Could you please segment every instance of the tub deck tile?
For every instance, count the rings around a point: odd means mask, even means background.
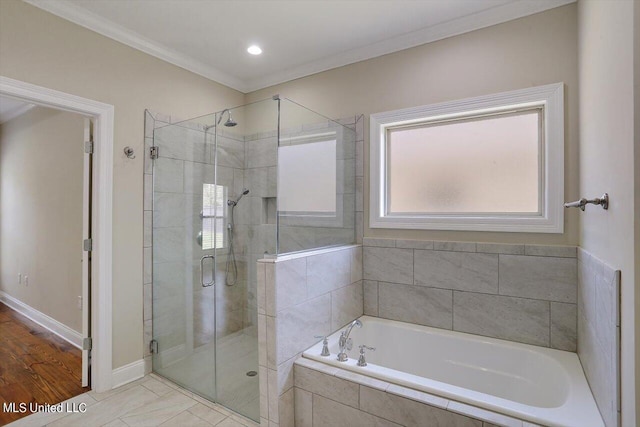
[[[339,369],[335,367],[310,359],[303,357],[299,357],[301,358],[296,359],[295,364],[296,365],[304,367],[318,371],[323,372],[329,375],[334,376]]]
[[[360,386],[360,409],[370,414],[385,418],[389,420],[407,427],[438,426],[473,427],[482,427],[481,421],[451,412],[428,404],[426,405],[416,401],[388,393],[376,390],[365,386]]]
[[[430,394],[394,384],[390,384],[386,391],[391,394],[429,405],[445,409],[449,406],[449,400]]]
[[[350,381],[376,389],[382,391],[386,391],[390,384],[390,383],[381,380],[342,369],[338,369],[335,375],[336,377]]]
[[[447,410],[453,412],[479,419],[505,427],[523,427],[523,421],[516,419],[500,414],[462,403],[454,401],[450,401]]]
[[[327,375],[321,372],[298,365],[295,365],[294,381],[295,386],[313,393],[355,408],[359,407],[359,385],[355,383],[333,376]]]
[[[358,409],[348,406],[342,404],[318,395],[313,395],[313,427],[332,426],[348,426],[359,427],[363,426],[372,427],[400,427],[402,426],[383,418],[379,417]]]

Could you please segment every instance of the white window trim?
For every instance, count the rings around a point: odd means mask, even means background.
[[[563,233],[564,227],[563,199],[564,195],[564,83],[557,83],[548,85],[453,101],[374,114],[370,115],[370,177],[371,181],[370,208],[370,228],[448,230],[547,233]],[[544,135],[544,154],[543,185],[544,191],[540,215],[488,215],[478,216],[461,214],[457,215],[426,214],[417,216],[407,215],[386,215],[385,197],[386,193],[385,170],[386,131],[389,127],[420,122],[426,120],[437,120],[461,117],[469,114],[543,105]]]

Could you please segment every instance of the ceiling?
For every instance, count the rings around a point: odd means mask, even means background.
[[[159,58],[241,91],[248,92],[308,75],[514,19],[570,3],[576,0],[265,0],[126,0],[24,0],[29,3]],[[258,44],[264,50],[261,56],[250,55],[245,51],[250,44]]]
[[[0,124],[4,123],[17,117],[25,113],[30,109],[35,106],[12,98],[4,97],[0,97]]]

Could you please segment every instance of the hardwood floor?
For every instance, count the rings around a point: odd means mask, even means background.
[[[81,386],[82,365],[81,351],[62,339],[1,303],[0,304],[0,405],[11,402],[21,403],[56,404],[90,390]],[[0,425],[4,425],[31,413],[5,413],[0,406]]]

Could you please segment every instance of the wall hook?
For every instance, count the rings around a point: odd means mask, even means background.
[[[134,150],[130,147],[128,146],[124,148],[124,153],[128,159],[135,159],[136,157],[134,153]]]

